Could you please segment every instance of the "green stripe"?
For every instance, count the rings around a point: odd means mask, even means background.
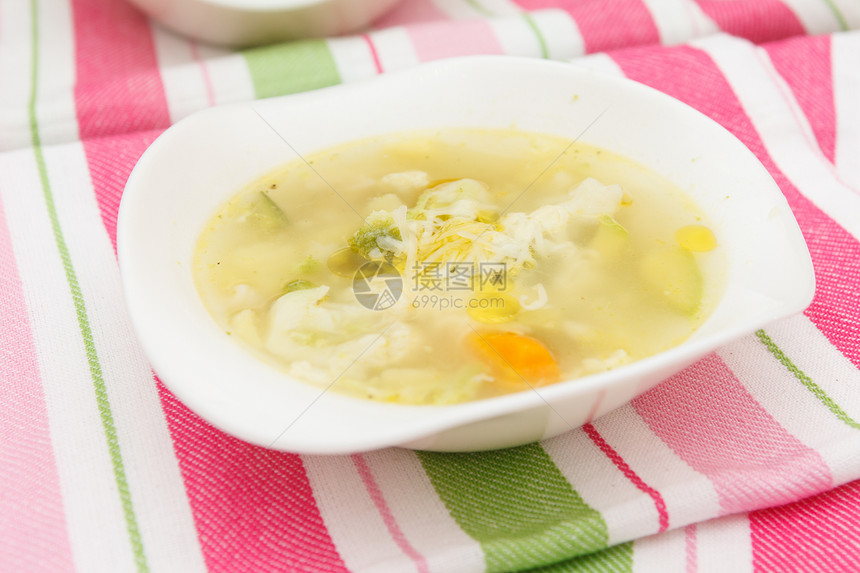
[[[537,443],[508,450],[461,454],[418,452],[419,457],[436,491],[459,526],[483,547],[488,572],[509,571],[547,564],[604,549],[608,539],[607,526],[600,514],[585,503],[557,468],[547,453]]]
[[[543,59],[550,59],[548,47],[544,37],[534,20],[528,12],[523,12],[522,16],[535,35],[539,43],[541,51],[541,55]]]
[[[755,333],[759,339],[776,358],[814,395],[840,420],[855,429],[860,429],[860,424],[852,418],[817,384],[804,372],[793,363],[790,359],[762,329]]]
[[[633,569],[633,541],[608,548],[607,549],[548,566],[530,570],[528,573],[630,573]]]
[[[111,409],[82,294],[58,218],[49,180],[36,117],[36,106],[39,51],[37,0],[31,0],[32,49],[31,90],[28,108],[30,133],[42,189],[54,236],[74,303],[79,329],[82,335],[95,392],[98,408],[106,439],[115,479],[119,494],[129,537],[138,571],[149,571],[127,481]]]
[[[250,49],[242,52],[247,64],[251,75],[256,97],[261,98],[300,92],[338,84],[341,80],[334,60],[326,42],[322,40],[308,40],[273,45]]]
[[[830,10],[833,14],[839,24],[842,31],[846,31],[850,28],[848,24],[842,13],[833,1],[834,0],[824,0]]]

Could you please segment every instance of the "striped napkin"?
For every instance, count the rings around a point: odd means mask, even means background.
[[[193,43],[159,28],[121,0],[0,0],[0,371],[0,571],[141,571],[474,572],[485,571],[860,571],[860,90],[860,31],[860,2],[847,0],[407,0],[364,34],[229,51]],[[184,407],[155,378],[136,341],[125,311],[115,253],[117,208],[125,180],[141,153],[169,125],[199,109],[364,79],[434,59],[477,53],[552,58],[642,82],[693,106],[728,128],[756,154],[783,190],[808,242],[817,275],[817,297],[806,311],[726,346],[626,406],[573,432],[516,449],[469,454],[442,454],[393,449],[349,456],[315,457],[269,451],[222,434]]]

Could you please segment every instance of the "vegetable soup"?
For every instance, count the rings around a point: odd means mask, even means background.
[[[342,145],[291,163],[247,186],[218,210],[203,230],[194,254],[194,276],[203,301],[220,327],[257,355],[300,381],[363,398],[408,404],[448,404],[521,391],[608,370],[671,348],[686,339],[707,317],[719,294],[724,263],[717,238],[695,204],[667,179],[613,152],[558,137],[512,130],[450,129],[383,136]]]

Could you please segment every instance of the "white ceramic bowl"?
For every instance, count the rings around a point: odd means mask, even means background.
[[[500,57],[477,57],[441,61],[372,81],[246,104],[214,108],[188,118],[166,131],[144,154],[127,183],[119,214],[118,250],[128,306],[139,337],[159,377],[183,402],[214,425],[245,440],[268,447],[304,453],[344,453],[390,446],[459,451],[499,448],[526,443],[562,433],[623,404],[723,344],[806,307],[813,297],[814,277],[807,248],[782,193],[752,153],[722,127],[679,101],[637,83],[587,72],[569,64]],[[707,321],[687,341],[674,349],[611,371],[526,392],[451,406],[403,406],[353,399],[299,382],[253,357],[216,326],[197,295],[190,271],[192,248],[204,224],[220,204],[252,180],[295,157],[290,146],[302,154],[371,135],[414,129],[450,126],[516,127],[574,138],[600,115],[580,139],[633,158],[670,178],[695,199],[707,215],[729,262],[724,295]],[[266,121],[289,142],[288,146]]]
[[[367,25],[401,0],[130,0],[136,5],[169,28],[196,39],[211,43],[232,46],[248,46],[301,38],[339,35],[356,30]]]

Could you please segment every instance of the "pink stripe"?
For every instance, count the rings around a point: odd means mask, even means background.
[[[657,435],[695,470],[707,476],[712,482],[718,495],[723,515],[790,502],[828,489],[833,482],[828,468],[818,453],[803,444],[779,425],[761,405],[756,402],[734,375],[716,355],[712,354],[633,401],[634,408]]]
[[[856,366],[860,368],[860,291],[860,242],[804,197],[780,171],[768,154],[759,136],[728,83],[714,63],[705,53],[690,47],[618,51],[612,56],[628,77],[656,88],[698,109],[727,128],[755,153],[783,191],[802,230],[813,260],[816,277],[816,293],[813,302],[805,313],[830,341]]]
[[[300,456],[251,445],[225,434],[209,425],[190,411],[159,383],[159,391],[168,421],[208,569],[213,572],[254,571],[290,571],[314,573],[347,571],[329,535],[318,509]]]
[[[383,73],[383,68],[379,56],[378,52],[372,39],[368,34],[362,34],[361,38],[362,37],[365,41],[368,47],[372,57],[377,73],[379,74]]]
[[[605,440],[591,423],[587,423],[582,428],[592,441],[637,488],[651,497],[658,512],[659,518],[659,528],[658,532],[662,532],[668,529],[669,523],[669,518],[665,503],[661,495],[658,491],[647,484],[639,477],[617,452]]]
[[[368,492],[392,537],[400,548],[415,564],[420,573],[429,573],[429,569],[425,559],[408,541],[396,521],[388,506],[378,485],[373,476],[371,471],[364,458],[361,454],[353,454],[351,457]]]
[[[759,571],[814,571],[818,573],[839,573],[857,570],[860,559],[860,481],[856,481],[823,494],[788,505],[750,513],[750,521],[754,570]]]
[[[116,250],[116,233],[117,215],[123,189],[132,169],[142,154],[161,132],[161,130],[152,130],[92,139],[83,143],[91,178],[104,225],[114,247]]]
[[[797,16],[789,7],[779,0],[696,0],[704,13],[709,17],[725,32],[748,39],[758,44],[797,35],[804,35],[806,31]]]
[[[487,20],[469,20],[465,21],[431,23],[408,27],[407,31],[412,40],[418,59],[423,62],[450,57],[478,54],[503,54],[503,49],[490,24]]]
[[[210,73],[205,61],[201,57],[197,43],[194,41],[189,41],[189,46],[192,57],[198,64],[205,88],[207,97],[207,102],[210,107],[216,105],[215,93]]]
[[[829,36],[817,37],[807,37],[769,44],[764,47],[774,67],[788,85],[812,128],[821,151],[832,164],[835,156],[836,119],[831,60],[831,40]]]
[[[127,2],[105,2],[101,0],[72,0],[75,30],[77,82],[75,88],[76,107],[81,138],[85,140],[95,137],[169,127],[170,121],[160,76],[157,66],[152,36],[147,20]]]
[[[75,31],[76,66],[75,102],[79,128],[103,220],[115,246],[116,215],[122,190],[132,167],[145,149],[170,123],[168,108],[157,64],[152,36],[146,18],[127,2],[104,2],[100,0],[72,0]]]
[[[659,32],[649,11],[641,0],[516,0],[517,4],[528,10],[555,8],[561,8],[567,11],[575,21],[583,38],[586,52],[591,53],[639,45],[660,44]]]
[[[63,500],[51,441],[50,428],[34,342],[30,327],[26,301],[18,271],[2,203],[0,203],[0,401],[3,405],[3,414],[0,418],[0,571],[71,571],[73,564],[63,508]]]
[[[374,29],[381,29],[394,26],[424,22],[447,20],[448,16],[438,8],[433,0],[406,0],[399,4],[391,11],[376,21],[373,25]]]
[[[781,97],[786,104],[798,125],[804,125],[804,114],[802,110],[798,111],[795,104],[797,100],[792,96],[790,87],[786,88],[779,75],[769,64],[767,56],[761,51],[756,51],[755,56],[762,64],[771,81],[776,85]],[[811,135],[804,130],[803,135],[810,150],[820,158],[833,178],[846,187],[860,193],[857,189],[853,188],[851,184],[843,180],[841,173],[837,170],[832,157],[826,157],[819,144],[815,135],[815,128],[822,132],[827,132],[826,124],[816,124]],[[831,132],[835,140],[835,109],[834,116],[831,120]],[[832,84],[827,84],[830,92],[832,101]]]
[[[685,527],[685,545],[686,567],[686,573],[696,573],[698,569],[697,542],[697,528],[696,524],[692,524]]]
[[[235,570],[332,572],[346,571],[318,510],[300,457],[272,451],[236,440],[209,426],[177,401],[160,383],[159,390],[208,569],[215,571]],[[91,176],[105,227],[114,242],[116,234],[116,212],[126,178],[139,156],[167,124],[169,115],[147,21],[122,2],[103,2],[99,0],[74,0],[77,46],[78,84],[76,102],[80,125]]]

